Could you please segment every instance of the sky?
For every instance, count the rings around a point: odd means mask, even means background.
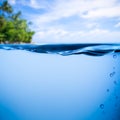
[[[115,42],[120,43],[120,0],[8,0],[10,4],[14,7],[14,11],[16,12],[20,10],[21,12],[22,10],[22,17],[32,22],[31,29],[35,30],[35,34],[33,37],[33,43],[87,43],[113,43]]]

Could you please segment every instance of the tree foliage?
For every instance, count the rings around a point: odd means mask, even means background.
[[[25,19],[21,19],[21,13],[20,11],[16,13],[14,13],[12,6],[9,4],[7,0],[3,1],[0,5],[0,43],[30,43],[32,39],[33,34],[34,36],[34,31],[32,31],[29,27],[29,25]]]

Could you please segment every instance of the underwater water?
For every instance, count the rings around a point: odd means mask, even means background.
[[[0,48],[0,120],[120,120],[120,44],[66,44],[44,45],[31,45],[27,44],[23,45],[2,45],[1,43]]]

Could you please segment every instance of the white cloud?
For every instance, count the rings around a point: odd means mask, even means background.
[[[85,26],[90,29],[93,28],[99,28],[100,24],[99,26],[99,23],[93,22],[89,22],[91,23],[85,23]]]
[[[115,7],[102,8],[94,10],[89,11],[88,14],[82,15],[82,17],[87,18],[97,18],[106,17],[111,18],[116,17],[120,17],[120,11],[119,13],[120,9],[120,6],[113,6]]]
[[[61,0],[63,1],[59,0],[56,0],[54,4],[52,4],[50,8],[51,8],[49,12],[37,18],[40,18],[40,22],[49,22],[55,20],[62,19],[60,18],[68,17],[72,16],[77,15],[84,18],[93,18],[110,17],[120,17],[120,5],[117,5],[116,0],[73,0],[75,1],[71,0]]]
[[[8,0],[10,4],[14,5],[15,3],[16,5],[16,0]]]
[[[115,27],[118,28],[120,27],[120,22],[116,24]]]
[[[60,29],[48,29],[48,30],[37,32],[33,39],[33,41],[37,42],[38,43],[83,43],[87,42],[92,43],[102,43],[102,42],[104,43],[113,42],[111,43],[115,42],[119,42],[120,36],[120,32],[115,31],[111,31],[102,29],[94,29],[87,31],[67,31]]]
[[[49,8],[49,5],[47,1],[45,0],[30,0],[29,4],[25,4],[33,8],[38,9],[42,9],[40,8],[45,9]]]
[[[30,0],[30,2],[29,6],[30,6],[37,9],[40,8],[40,7],[36,0]]]
[[[49,8],[49,5],[47,1],[45,0],[7,0],[12,4],[16,4],[16,3],[20,5],[27,6],[28,6],[35,9],[42,9],[40,8],[45,9]]]

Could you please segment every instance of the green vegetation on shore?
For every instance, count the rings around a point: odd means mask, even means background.
[[[9,1],[5,0],[1,3],[0,4],[0,43],[5,43],[3,44],[10,43],[30,43],[32,39],[33,34],[34,36],[34,31],[32,31],[29,27],[30,23],[31,25],[30,21],[28,24],[26,20],[21,18],[21,13],[20,11],[16,13],[14,12],[12,6],[7,2]]]

